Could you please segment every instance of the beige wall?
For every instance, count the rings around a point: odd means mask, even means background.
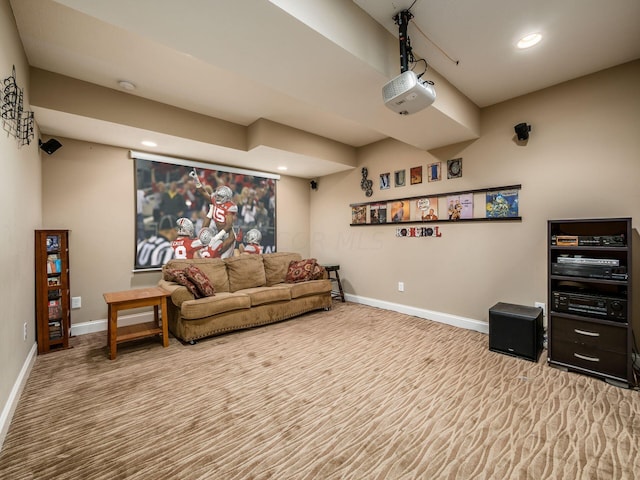
[[[72,310],[71,317],[72,322],[106,319],[106,306],[101,293],[154,284],[158,275],[145,273],[132,274],[135,248],[134,219],[135,206],[133,161],[128,154],[128,150],[57,137],[64,146],[50,156],[42,156],[43,185],[43,224],[45,228],[69,229],[71,296],[82,296],[82,308]]]
[[[245,150],[247,142],[245,128],[239,125],[150,100],[36,68],[31,68],[32,81],[31,85],[33,104],[43,108],[66,112],[83,117],[94,118],[120,125],[125,125],[206,143],[224,146],[232,149]]]
[[[0,280],[0,302],[2,306],[0,319],[0,446],[8,426],[4,423],[9,415],[11,397],[16,395],[17,380],[35,342],[34,273],[34,230],[40,227],[41,217],[41,176],[36,131],[35,139],[30,145],[19,148],[16,140],[2,131],[0,138],[0,203],[2,210],[0,217],[0,261],[4,274]],[[18,86],[25,90],[25,108],[29,110],[29,70],[8,1],[0,0],[0,77],[4,79],[10,76],[15,65]],[[27,322],[27,339],[23,340],[23,324]]]
[[[311,255],[323,261],[338,262],[347,292],[355,296],[483,321],[487,321],[489,308],[499,301],[528,305],[537,301],[546,302],[546,223],[548,219],[584,217],[632,217],[635,230],[640,222],[640,94],[640,61],[631,63],[484,109],[481,123],[482,133],[478,140],[428,153],[388,140],[360,149],[359,167],[367,167],[374,184],[374,195],[368,199],[360,188],[360,169],[320,179],[318,191],[311,194]],[[394,225],[350,227],[350,204],[355,203],[507,185],[521,184],[520,199],[522,222],[439,223],[442,238],[396,238]],[[463,156],[463,177],[384,190],[378,188],[378,174],[420,165]],[[533,125],[527,146],[515,144],[513,126],[522,121]],[[398,293],[397,284],[404,281],[406,291]],[[485,208],[476,203],[475,209]]]

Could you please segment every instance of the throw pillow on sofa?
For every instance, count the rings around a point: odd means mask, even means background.
[[[193,265],[190,265],[183,270],[187,278],[195,285],[201,296],[207,297],[215,295],[215,290],[208,278],[199,268]]]
[[[317,267],[323,268],[317,264],[317,260],[313,258],[296,261],[291,261],[288,268],[285,281],[288,283],[296,283],[315,279],[319,272]],[[321,271],[319,275],[323,275]],[[322,278],[321,276],[316,278]]]
[[[312,279],[314,280],[318,280],[324,278],[326,270],[322,265],[316,264],[313,270],[312,275]]]
[[[187,276],[184,270],[178,269],[165,269],[165,277],[167,281],[171,281],[177,283],[186,287],[191,293],[195,298],[201,298],[201,294],[196,286]]]

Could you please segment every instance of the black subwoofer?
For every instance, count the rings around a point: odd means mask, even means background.
[[[499,302],[489,310],[489,350],[514,356],[537,362],[543,347],[543,312],[541,308],[524,306]]]

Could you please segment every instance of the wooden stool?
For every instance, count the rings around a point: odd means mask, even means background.
[[[340,298],[342,302],[345,302],[344,292],[342,287],[340,278],[339,273],[340,265],[323,265],[323,266],[327,272],[329,280],[337,283],[338,288],[338,292],[332,292],[332,298]],[[334,276],[331,276],[333,272]]]

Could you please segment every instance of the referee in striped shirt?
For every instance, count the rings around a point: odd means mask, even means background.
[[[171,215],[165,215],[160,220],[158,224],[158,233],[137,243],[136,264],[136,269],[143,269],[160,267],[173,258],[174,253],[170,243],[177,237],[177,232],[175,228],[176,218]]]

